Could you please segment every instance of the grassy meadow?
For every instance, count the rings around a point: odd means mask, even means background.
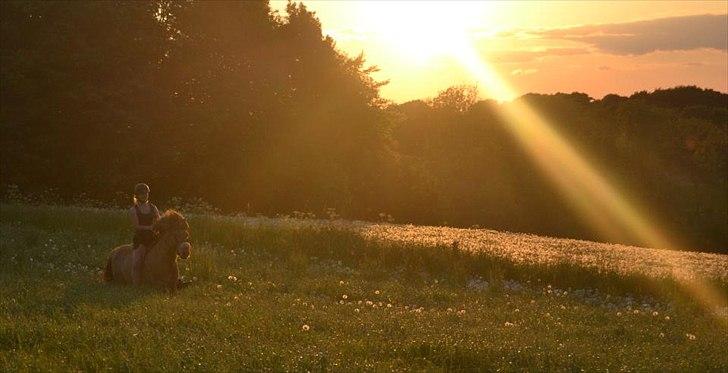
[[[727,371],[728,310],[723,306],[704,307],[682,283],[685,273],[698,274],[722,304],[728,293],[728,255],[665,251],[489,231],[309,219],[233,217],[205,214],[189,214],[193,249],[190,259],[179,262],[180,272],[191,285],[175,294],[104,284],[99,275],[111,248],[131,241],[130,225],[124,211],[112,209],[1,204],[0,221],[0,371],[150,370],[236,371],[240,370],[305,371],[404,371],[415,370],[440,371],[597,371]]]

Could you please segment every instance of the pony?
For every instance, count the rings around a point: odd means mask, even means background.
[[[175,210],[167,210],[153,226],[153,230],[156,234],[157,238],[154,244],[147,250],[142,269],[142,283],[158,288],[174,291],[180,286],[178,276],[177,256],[183,259],[189,258],[191,251],[191,245],[189,241],[189,226],[185,218]],[[132,266],[132,244],[126,244],[113,249],[108,257],[103,275],[103,281],[123,284],[132,284],[131,270]]]

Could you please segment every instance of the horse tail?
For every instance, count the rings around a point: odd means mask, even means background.
[[[110,255],[107,260],[106,266],[104,271],[103,274],[103,279],[105,282],[109,282],[113,280],[112,260],[112,256]]]

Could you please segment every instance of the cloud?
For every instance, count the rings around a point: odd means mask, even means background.
[[[539,69],[515,69],[511,71],[511,75],[516,76],[521,76],[533,74],[539,71],[537,70]]]
[[[721,15],[700,15],[664,18],[625,23],[590,25],[568,28],[541,31],[534,34],[546,39],[557,39],[584,42],[606,53],[621,55],[638,55],[658,51],[687,50],[705,48],[728,50],[728,14]]]
[[[490,61],[497,63],[519,63],[530,62],[552,56],[566,56],[584,54],[590,53],[586,48],[549,48],[548,49],[534,50],[527,50],[507,51],[492,53],[488,53]]]

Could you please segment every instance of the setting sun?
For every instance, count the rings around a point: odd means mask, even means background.
[[[454,84],[476,84],[483,87],[452,53],[458,53],[458,41],[465,42],[474,49],[477,58],[489,61],[491,68],[500,76],[507,76],[513,93],[518,95],[530,92],[548,93],[581,91],[599,99],[609,93],[628,94],[641,89],[653,89],[684,84],[694,84],[722,91],[728,90],[726,48],[720,19],[714,17],[727,12],[725,1],[681,2],[622,1],[588,2],[560,1],[543,2],[533,1],[363,1],[305,1],[306,5],[322,20],[323,32],[335,38],[338,48],[352,55],[364,52],[367,62],[381,69],[374,76],[390,83],[382,87],[383,97],[400,103],[421,97],[429,97]],[[273,0],[270,6],[283,12],[286,1]],[[672,45],[663,38],[682,41]],[[504,100],[513,96],[489,97]]]
[[[395,2],[355,2],[356,11],[359,15],[362,26],[372,30],[373,36],[394,55],[397,55],[411,63],[422,65],[429,63],[432,59],[452,56],[469,36],[468,31],[475,26],[473,22],[475,16],[491,7],[488,3],[468,2],[464,3],[460,2],[445,3],[439,2],[429,2],[419,3],[415,6],[410,2]]]

